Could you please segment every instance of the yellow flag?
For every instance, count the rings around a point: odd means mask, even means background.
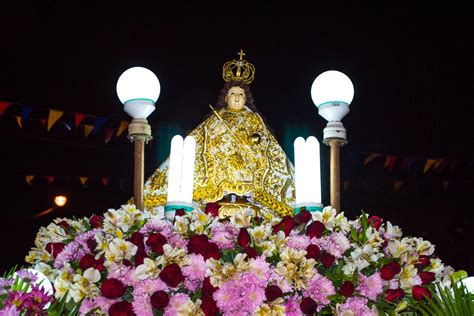
[[[64,111],[60,111],[52,109],[50,109],[48,119],[47,131],[51,130],[50,129],[56,122],[64,113]]]
[[[365,165],[366,165],[371,161],[380,156],[382,155],[379,153],[373,153],[371,154],[365,159],[364,164]]]
[[[84,127],[84,134],[86,138],[87,138],[93,129],[94,127],[93,125],[89,125],[85,124]]]
[[[22,121],[21,123],[22,120],[20,116],[16,116],[17,122],[20,128],[22,128]]]
[[[34,176],[30,175],[27,175],[25,178],[25,179],[29,186],[30,184],[31,186],[32,179],[33,181]]]
[[[80,180],[83,186],[86,186],[86,182],[88,181],[88,177],[79,177]]]
[[[395,181],[394,184],[394,191],[399,191],[402,185],[402,181]]]
[[[122,120],[117,130],[116,137],[119,137],[127,127],[128,127],[129,123],[128,121],[124,121]]]
[[[423,173],[425,173],[435,164],[436,160],[434,159],[428,159],[425,164],[424,168]]]

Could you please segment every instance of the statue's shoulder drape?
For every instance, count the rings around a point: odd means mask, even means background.
[[[294,187],[294,170],[293,166],[274,137],[267,128],[260,115],[245,107],[242,111],[235,112],[225,109],[218,110],[218,115],[214,114],[206,119],[189,134],[196,138],[196,156],[194,178],[193,200],[199,203],[215,202],[222,199],[224,195],[232,193],[242,196],[248,196],[256,203],[271,209],[281,214],[291,214],[295,196]],[[169,160],[167,159],[145,183],[145,206],[149,208],[166,204],[167,175]]]

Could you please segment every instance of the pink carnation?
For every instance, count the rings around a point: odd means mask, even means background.
[[[297,296],[293,296],[293,297],[287,299],[285,303],[284,302],[285,310],[285,315],[290,316],[302,316],[303,314],[301,310],[299,300]]]
[[[220,249],[233,249],[234,245],[239,233],[239,229],[238,229],[229,223],[218,223],[213,226],[211,232],[213,236],[210,241],[216,243]]]
[[[362,274],[359,274],[359,278],[360,282],[359,286],[357,288],[361,295],[366,297],[374,301],[376,300],[378,295],[382,293],[383,289],[383,281],[381,277],[379,272],[378,272],[368,277]]]
[[[287,246],[296,250],[304,250],[309,246],[310,242],[310,238],[306,235],[300,235],[294,231],[292,231],[287,241],[286,246]]]
[[[335,289],[332,283],[332,281],[318,273],[316,273],[308,282],[308,288],[302,292],[305,297],[310,297],[318,303],[319,308],[321,304],[326,305],[330,303],[328,296],[335,295]]]
[[[265,295],[265,291],[263,286],[261,286],[262,282],[253,272],[248,272],[243,274],[238,278],[234,280],[229,280],[222,285],[213,295],[219,309],[224,312],[225,315],[234,315],[240,313],[244,315],[250,314],[254,312],[258,306],[262,304],[266,298]]]
[[[127,286],[134,286],[139,280],[134,277],[134,268],[121,265],[123,266],[118,266],[114,269],[109,270],[108,278],[113,278],[119,280]]]
[[[185,278],[184,284],[187,289],[191,291],[195,291],[197,287],[201,285],[204,280],[206,276],[206,263],[201,255],[189,254],[190,264],[182,269],[183,274]]]
[[[346,312],[351,315],[364,316],[376,316],[377,314],[376,310],[372,309],[370,309],[367,305],[367,299],[360,297],[352,297],[347,299],[347,301],[343,304],[339,306],[339,314],[343,315]]]
[[[170,300],[168,305],[165,309],[165,311],[164,316],[176,316],[178,315],[178,311],[181,306],[187,303],[190,299],[188,295],[181,293],[179,293],[174,295],[170,296]]]

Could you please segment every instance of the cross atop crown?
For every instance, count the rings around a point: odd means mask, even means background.
[[[232,81],[242,81],[247,84],[250,84],[254,79],[255,73],[255,69],[254,65],[249,62],[242,57],[246,55],[242,49],[236,54],[240,55],[238,60],[234,59],[225,63],[223,67],[223,71],[222,75],[224,80],[227,82]]]

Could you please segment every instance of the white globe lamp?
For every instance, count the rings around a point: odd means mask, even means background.
[[[155,104],[160,94],[161,88],[160,83],[156,75],[148,69],[143,67],[132,67],[122,73],[117,82],[116,91],[120,100],[124,105],[124,111],[134,118],[142,118],[146,119],[155,109]]]
[[[341,121],[349,112],[349,106],[353,99],[354,95],[354,88],[352,83],[348,76],[341,72],[336,70],[330,70],[324,72],[317,76],[312,85],[311,90],[311,96],[314,103],[318,109],[319,114],[328,121],[326,126],[323,131],[323,143],[330,146],[330,205],[337,210],[340,210],[340,147],[347,143],[346,130]]]
[[[143,199],[144,187],[144,145],[152,138],[151,133],[151,126],[147,123],[147,118],[155,109],[155,104],[160,94],[161,88],[159,80],[153,72],[146,68],[142,67],[132,67],[121,74],[117,82],[116,88],[117,94],[124,107],[124,111],[130,115],[133,119],[128,128],[128,138],[135,143],[134,148],[134,201],[137,208],[143,210],[144,203]]]
[[[346,131],[341,121],[349,112],[349,106],[353,99],[354,95],[354,88],[352,83],[348,76],[339,71],[333,70],[329,70],[318,75],[314,81],[311,88],[311,96],[314,103],[318,109],[319,114],[328,121],[327,126],[324,131],[324,137],[323,142],[327,143],[331,139],[335,138],[346,141]]]

